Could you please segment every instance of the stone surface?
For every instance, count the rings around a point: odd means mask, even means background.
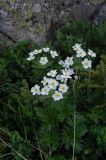
[[[94,23],[97,25],[99,25],[102,19],[102,21],[105,21],[106,19],[106,4],[105,2],[102,6],[101,4],[101,7],[98,6],[99,9],[97,10],[97,14],[95,14],[94,19]]]
[[[48,35],[52,32],[60,25],[66,24],[69,20],[71,18],[73,18],[77,20],[84,19],[91,19],[95,24],[99,24],[102,21],[106,19],[106,4],[105,0],[28,0],[30,1],[22,0],[0,0],[0,33],[6,37],[6,35],[8,40],[8,36],[12,41],[17,41],[26,39],[30,39],[34,41],[38,44],[40,45],[44,44],[47,40],[48,37],[51,37]],[[2,38],[0,38],[0,41],[2,41]]]
[[[14,43],[10,38],[6,36],[1,33],[0,34],[0,54],[1,52],[4,47],[8,47]]]

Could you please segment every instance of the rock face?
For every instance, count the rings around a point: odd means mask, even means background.
[[[28,0],[30,1],[22,0],[0,0],[0,39],[2,40],[3,35],[6,36],[13,42],[26,39],[30,39],[34,41],[38,44],[41,45],[45,43],[50,32],[55,30],[59,23],[60,24],[64,24],[68,22],[71,17],[77,20],[84,19],[90,19],[97,25],[102,21],[106,19],[106,1],[104,0]]]

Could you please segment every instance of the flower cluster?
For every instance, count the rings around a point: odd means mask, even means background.
[[[48,63],[49,61],[47,57],[44,53],[49,53],[53,59],[58,56],[58,53],[57,52],[52,50],[49,48],[43,48],[38,50],[36,49],[32,52],[29,53],[29,58],[28,56],[27,60],[30,61],[35,59],[37,54],[41,54],[40,57],[41,55],[39,62],[41,65],[44,65]],[[42,55],[43,53],[43,57]]]
[[[77,57],[81,58],[79,57],[84,58],[82,61],[83,68],[86,69],[93,67],[92,66],[92,61],[86,57],[96,57],[96,53],[95,53],[91,50],[89,48],[87,53],[82,49],[81,44],[76,44],[72,47],[75,52],[76,50],[77,55],[76,53],[76,57]]]
[[[67,92],[68,88],[68,85],[66,83],[69,77],[72,74],[71,71],[67,70],[62,70],[62,73],[64,74],[59,75],[57,71],[58,70],[52,70],[46,74],[48,75],[44,77],[43,78],[41,82],[41,83],[43,86],[40,90],[40,86],[36,85],[33,87],[32,87],[31,91],[33,95],[47,95],[51,92],[49,91],[53,91],[53,93],[52,97],[55,101],[59,100],[63,98],[63,94]],[[66,75],[67,73],[67,77]]]
[[[52,97],[55,101],[59,100],[63,98],[63,94],[67,92],[68,88],[67,84],[65,83],[60,83],[55,79],[53,78],[43,77],[43,80],[41,82],[43,86],[40,90],[40,86],[37,85],[37,84],[33,87],[31,89],[32,94],[35,95],[49,95],[50,91],[53,91]]]
[[[81,44],[76,44],[72,47],[76,54],[71,57],[66,57],[65,61],[61,60],[58,63],[59,66],[61,66],[61,70],[59,69],[52,70],[48,72],[46,76],[45,75],[41,81],[41,85],[40,86],[36,84],[35,86],[31,88],[32,95],[46,95],[46,96],[50,94],[52,98],[56,101],[63,99],[63,95],[67,92],[69,88],[68,85],[69,79],[78,79],[78,77],[76,74],[76,70],[74,62],[74,58],[80,58],[81,60],[81,64],[85,70],[86,70],[92,67],[92,63],[91,59],[92,57],[96,57],[96,53],[89,49],[88,52],[86,52],[81,48]],[[52,58],[54,58],[58,56],[58,53],[55,51],[53,51],[49,48],[42,48],[44,49],[36,50],[36,49],[32,52],[29,53],[29,57],[26,59],[30,61],[34,59],[35,59],[36,55],[39,54],[44,53],[48,53],[50,54]],[[48,56],[41,56],[39,62],[40,64],[45,65],[49,61],[47,57]]]

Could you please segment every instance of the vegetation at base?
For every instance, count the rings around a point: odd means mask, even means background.
[[[74,102],[73,89],[70,85],[70,90],[64,99],[58,102],[55,102],[49,98],[40,97],[31,95],[30,89],[35,83],[38,83],[48,70],[48,67],[43,70],[37,66],[35,62],[30,62],[26,61],[29,52],[36,48],[40,48],[32,42],[26,41],[15,44],[15,45],[5,49],[0,54],[0,160],[19,160],[24,159],[15,152],[17,152],[28,160],[71,160],[72,156],[73,140],[73,130],[74,126],[73,119],[74,106],[73,105]],[[54,42],[49,42],[47,46],[50,46],[58,51],[62,59],[73,54],[72,47],[75,43],[81,43],[85,49],[91,48],[97,55],[96,61],[93,62],[93,71],[88,75],[85,71],[78,85],[79,86],[76,97],[76,135],[75,156],[75,160],[105,160],[106,154],[106,102],[105,98],[106,94],[106,22],[97,27],[92,25],[89,23],[71,21],[68,25],[58,30],[56,34]],[[52,62],[49,68],[53,68],[56,62]],[[4,143],[3,141],[12,147],[11,148]]]

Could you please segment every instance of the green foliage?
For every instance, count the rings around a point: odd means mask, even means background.
[[[105,22],[98,27],[97,27],[93,25],[89,22],[76,22],[72,20],[71,22],[64,27],[58,30],[56,33],[55,40],[56,38],[55,47],[60,50],[63,55],[63,56],[72,55],[73,51],[72,50],[72,46],[76,43],[81,43],[85,49],[87,49],[89,48],[93,50],[97,53],[98,57],[98,59],[101,54],[105,54],[106,48],[106,43],[105,45],[106,39],[106,22]]]
[[[67,160],[62,156],[54,156],[48,159],[49,160]]]
[[[54,45],[60,53],[60,56],[63,58],[72,54],[72,46],[76,43],[82,43],[85,49],[89,48],[97,52],[97,59],[94,63],[93,71],[91,71],[89,75],[88,72],[79,73],[81,78],[76,84],[76,102],[73,94],[73,88],[71,83],[70,85],[70,89],[65,98],[59,102],[54,102],[51,98],[38,96],[32,96],[30,92],[30,88],[35,84],[35,82],[39,84],[39,82],[48,70],[48,69],[52,68],[57,67],[55,61],[50,63],[46,68],[39,67],[35,61],[31,62],[26,61],[29,52],[38,47],[31,42],[21,42],[7,49],[4,49],[0,55],[0,137],[7,143],[15,150],[22,155],[27,159],[35,160],[71,160],[72,156],[73,139],[74,117],[73,113],[74,111],[74,107],[76,107],[76,133],[75,156],[75,160],[88,160],[105,159],[106,137],[106,102],[105,98],[106,80],[106,64],[105,45],[106,23],[102,24],[98,27],[92,26],[91,24],[87,24],[79,22],[71,22],[71,24],[59,30],[56,34],[56,39]],[[22,158],[17,154],[14,151],[1,141],[0,142],[0,160],[21,160]]]
[[[87,133],[87,129],[85,123],[84,117],[78,114],[77,115],[76,130],[76,144],[75,151],[76,153],[80,152],[83,148],[83,143],[84,143],[82,139],[82,136],[85,135],[86,131]],[[70,146],[73,147],[73,135],[74,135],[73,131],[74,133],[73,128],[74,123],[73,125],[73,119],[68,119],[66,123],[66,126],[64,127],[63,134],[63,141],[67,149],[70,149]]]

